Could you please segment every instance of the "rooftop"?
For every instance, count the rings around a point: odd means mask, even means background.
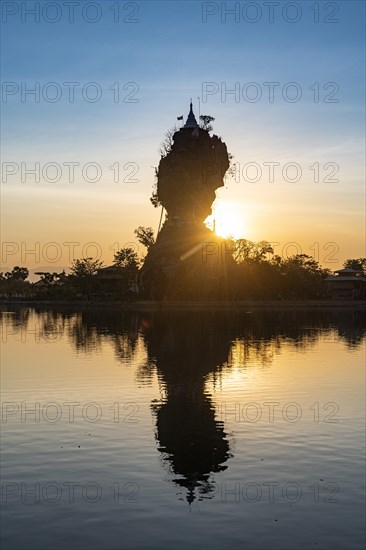
[[[351,275],[360,273],[359,271],[349,268],[344,268],[342,269],[337,270],[333,273],[337,273],[341,275]]]

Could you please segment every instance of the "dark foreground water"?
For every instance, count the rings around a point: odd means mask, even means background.
[[[167,313],[75,312],[27,308],[2,311],[2,550],[113,550],[121,549],[300,550],[305,549],[354,550],[364,548],[364,455],[365,313],[348,311],[318,312]]]

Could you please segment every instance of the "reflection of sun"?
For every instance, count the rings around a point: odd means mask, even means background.
[[[232,237],[235,239],[243,238],[245,230],[244,224],[244,220],[242,212],[238,205],[232,202],[221,202],[213,206],[213,214],[206,220],[209,226],[213,228],[215,227],[215,231],[217,235],[225,238]]]

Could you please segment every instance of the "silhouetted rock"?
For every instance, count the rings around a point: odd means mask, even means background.
[[[184,286],[187,290],[191,286],[186,276],[189,271],[204,284],[206,279],[219,281],[225,274],[227,256],[221,254],[224,241],[204,225],[204,221],[211,213],[212,204],[216,197],[215,190],[224,185],[224,176],[229,166],[229,157],[225,143],[216,135],[210,136],[209,131],[199,127],[193,113],[191,103],[191,109],[184,127],[174,133],[171,149],[160,161],[157,173],[157,186],[156,197],[167,213],[167,217],[154,245],[150,247],[143,269],[143,284],[148,293],[156,298],[169,297],[177,297],[184,298]]]

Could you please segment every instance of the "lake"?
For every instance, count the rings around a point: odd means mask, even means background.
[[[364,546],[365,361],[366,311],[338,309],[326,311],[166,312],[76,311],[60,308],[3,306],[2,311],[2,550],[33,550],[202,549],[299,550],[306,549],[359,550]]]

